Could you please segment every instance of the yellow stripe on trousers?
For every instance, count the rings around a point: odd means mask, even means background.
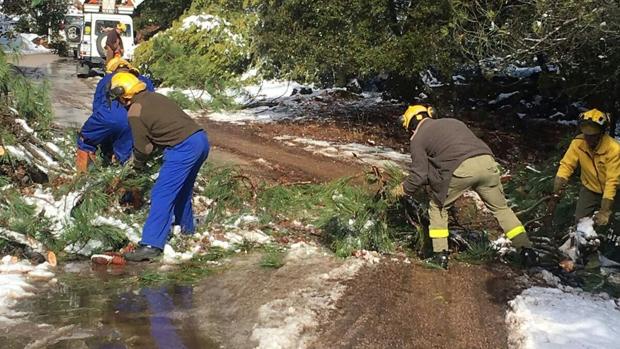
[[[446,238],[449,236],[449,232],[448,229],[436,229],[430,228],[429,230],[429,234],[430,238]]]
[[[507,238],[511,239],[511,240],[520,234],[525,232],[525,228],[521,225],[514,228],[507,232],[506,233]]]

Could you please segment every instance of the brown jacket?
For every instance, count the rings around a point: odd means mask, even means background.
[[[153,151],[155,146],[163,147],[174,146],[180,143],[196,132],[203,129],[172,100],[165,96],[154,92],[144,91],[134,96],[133,101],[128,111],[128,118],[134,142],[134,155],[135,167],[139,168],[143,166],[149,154]]]
[[[114,52],[119,52],[123,50],[123,44],[121,36],[116,30],[117,29],[111,29],[107,34],[106,43],[106,47],[113,51]]]
[[[442,206],[446,199],[450,181],[455,170],[464,160],[481,155],[493,155],[492,151],[483,141],[476,137],[470,129],[461,121],[449,118],[442,119],[425,119],[418,127],[411,139],[410,149],[412,160],[411,172],[403,184],[405,193],[413,195],[418,188],[428,185],[432,192],[432,198],[438,205]]]

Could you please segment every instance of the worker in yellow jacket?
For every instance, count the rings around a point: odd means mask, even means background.
[[[579,115],[579,124],[581,132],[571,143],[561,162],[554,181],[554,196],[556,203],[563,193],[569,178],[578,166],[580,167],[581,187],[575,213],[575,220],[594,215],[594,224],[604,226],[608,224],[613,212],[613,206],[620,178],[620,143],[605,133],[609,126],[610,118],[608,114],[596,109],[592,109]]]

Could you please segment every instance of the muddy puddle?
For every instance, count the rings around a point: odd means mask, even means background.
[[[193,317],[190,311],[194,306],[194,288],[191,284],[170,282],[160,283],[149,283],[145,278],[153,267],[129,266],[120,268],[94,267],[89,262],[82,262],[67,265],[57,273],[58,285],[51,290],[21,303],[14,309],[27,315],[16,320],[19,322],[0,332],[0,339],[4,348],[221,348],[219,344],[214,340],[201,335],[197,325],[201,320]]]
[[[277,269],[261,267],[262,253],[241,253],[216,264],[206,264],[199,270],[195,267],[179,266],[163,272],[159,263],[132,265],[117,268],[94,266],[87,262],[63,264],[56,272],[57,283],[46,290],[38,291],[36,296],[21,301],[12,310],[22,313],[9,324],[0,325],[0,348],[240,348],[301,347],[311,339],[323,313],[331,309],[344,290],[343,282],[352,279],[363,262],[355,259],[340,260],[320,247],[298,243],[301,247],[292,248],[284,259],[284,265]]]

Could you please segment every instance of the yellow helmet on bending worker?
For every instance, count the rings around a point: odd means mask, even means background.
[[[111,73],[115,72],[120,69],[124,69],[124,70],[133,72],[137,74],[139,74],[139,70],[134,67],[126,60],[119,56],[117,56],[108,61],[106,65],[106,73],[110,74]]]
[[[117,97],[115,98],[121,97],[126,100],[131,100],[134,96],[136,94],[142,91],[146,90],[147,87],[145,83],[139,80],[134,74],[127,72],[119,72],[112,77],[110,90],[112,96]]]

